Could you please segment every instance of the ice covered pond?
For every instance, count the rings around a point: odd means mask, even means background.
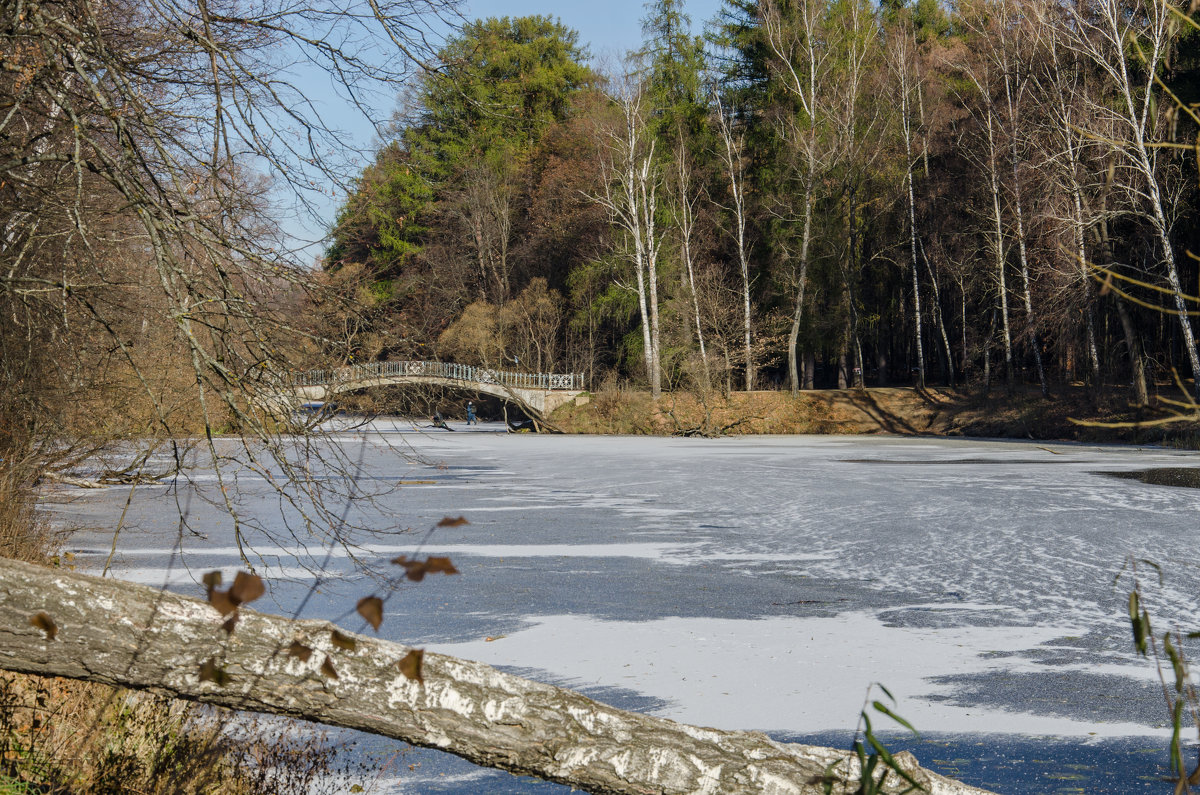
[[[511,435],[487,431],[417,432],[408,421],[379,421],[339,432],[327,442],[360,477],[353,497],[339,507],[354,530],[351,550],[326,546],[263,478],[234,468],[226,485],[240,513],[261,523],[245,539],[274,587],[258,609],[291,614],[312,589],[303,616],[334,618],[361,632],[353,601],[379,587],[355,569],[354,561],[383,568],[397,554],[411,554],[439,518],[464,515],[470,524],[435,530],[420,551],[451,556],[462,575],[404,584],[390,600],[381,635],[578,689],[610,703],[697,724],[767,731],[778,738],[848,746],[869,683],[882,682],[898,699],[898,712],[922,730],[922,741],[903,741],[927,766],[1001,792],[1163,792],[1167,717],[1154,667],[1133,654],[1126,609],[1127,583],[1113,578],[1130,557],[1162,564],[1165,583],[1145,569],[1156,627],[1200,628],[1199,490],[1145,483],[1104,473],[1200,465],[1196,454],[1164,449],[1029,442],[831,436],[700,439]],[[139,487],[130,503],[112,567],[118,576],[199,595],[204,572],[241,566],[214,474],[199,470],[188,482]],[[432,751],[410,751],[383,792],[566,792],[563,788],[475,769]],[[127,487],[59,495],[52,506],[64,523],[112,528],[126,503]],[[99,528],[76,533],[67,543],[88,567],[100,567],[112,536]]]

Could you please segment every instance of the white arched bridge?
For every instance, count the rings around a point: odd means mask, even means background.
[[[301,401],[328,401],[338,394],[367,388],[392,385],[421,384],[459,387],[513,401],[544,415],[576,398],[583,390],[583,374],[523,373],[437,361],[389,361],[358,364],[332,369],[307,371],[296,375],[292,380],[293,394]]]

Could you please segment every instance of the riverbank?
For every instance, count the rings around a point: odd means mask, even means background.
[[[1147,407],[1134,407],[1118,389],[1097,402],[1084,386],[1059,390],[1048,400],[1034,389],[1012,394],[996,389],[989,393],[938,388],[884,388],[803,391],[796,397],[781,391],[735,392],[726,397],[716,393],[705,398],[691,392],[665,393],[656,403],[647,392],[628,390],[603,390],[554,412],[552,420],[563,432],[585,434],[682,435],[757,434],[889,434],[980,437],[1161,444],[1191,448],[1200,447],[1200,423],[1196,419],[1164,422],[1179,410],[1157,395]]]

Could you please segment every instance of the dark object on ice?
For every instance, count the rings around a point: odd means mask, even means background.
[[[533,420],[529,419],[521,420],[506,420],[510,431],[519,432],[537,432],[537,427]]]
[[[433,427],[451,431],[455,430],[449,427],[440,413],[436,411],[431,420]]]
[[[299,408],[301,412],[307,415],[314,420],[321,421],[342,413],[339,405],[333,402],[311,401],[301,404]]]
[[[1194,467],[1166,467],[1122,472],[1108,472],[1102,473],[1117,478],[1137,480],[1150,485],[1200,488],[1200,468]]]

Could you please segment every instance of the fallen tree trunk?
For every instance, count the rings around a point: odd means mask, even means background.
[[[237,709],[284,715],[364,731],[450,752],[478,764],[536,776],[596,793],[820,793],[822,778],[832,771],[840,781],[853,782],[859,773],[856,760],[839,750],[774,742],[763,734],[699,728],[606,706],[574,692],[512,676],[482,664],[431,653],[424,655],[419,679],[414,677],[409,647],[364,636],[339,633],[329,622],[288,620],[243,609],[231,633],[221,629],[225,619],[207,602],[128,583],[0,559],[0,669],[113,684]],[[983,792],[918,768],[911,756],[902,753],[904,768],[932,794],[959,795]]]

